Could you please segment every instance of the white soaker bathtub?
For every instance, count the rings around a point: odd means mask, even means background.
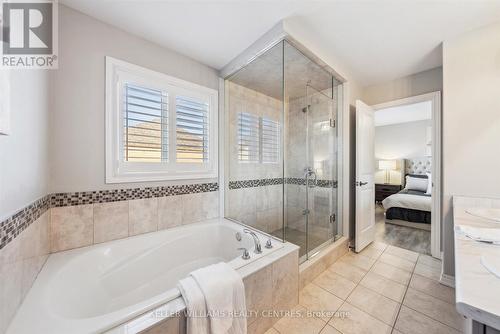
[[[221,261],[229,263],[234,269],[238,269],[283,247],[283,243],[273,240],[273,248],[267,250],[264,246],[269,237],[256,231],[262,245],[263,253],[254,254],[254,242],[250,235],[243,233],[244,226],[222,218],[174,228],[54,254],[50,256],[13,320],[7,333],[18,334],[46,333],[54,334],[101,333],[179,297],[180,293],[176,287],[177,282],[195,269]],[[249,250],[251,259],[243,261],[239,247],[244,247]],[[241,242],[236,240],[236,232],[240,232],[242,236]]]

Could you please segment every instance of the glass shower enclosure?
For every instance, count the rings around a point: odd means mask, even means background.
[[[334,241],[343,234],[337,218],[338,202],[337,186],[338,174],[338,148],[337,117],[340,106],[339,95],[341,84],[333,75],[296,48],[286,40],[282,40],[225,80],[225,182],[225,216],[299,246],[300,262],[304,261],[313,256],[323,247]]]

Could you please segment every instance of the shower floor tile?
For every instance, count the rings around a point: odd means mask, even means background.
[[[306,233],[286,226],[284,230],[285,234],[285,240],[296,245],[300,247],[299,254],[299,258],[306,254]],[[328,240],[325,238],[321,238],[317,236],[309,234],[309,249],[313,250],[321,245]],[[276,230],[270,233],[270,234],[279,238],[283,238],[283,227],[282,229]]]

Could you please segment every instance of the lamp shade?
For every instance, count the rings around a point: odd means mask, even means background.
[[[378,162],[378,166],[380,170],[395,170],[396,168],[396,161],[394,160],[381,160]]]

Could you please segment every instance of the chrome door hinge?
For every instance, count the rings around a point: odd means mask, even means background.
[[[330,217],[330,224],[333,224],[336,220],[336,214],[331,214]]]
[[[330,121],[330,127],[335,128],[336,126],[336,120],[331,118]]]

